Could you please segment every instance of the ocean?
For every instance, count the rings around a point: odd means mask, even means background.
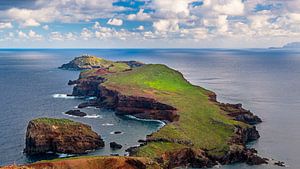
[[[89,116],[85,118],[67,116],[62,113],[72,109],[82,102],[82,99],[67,97],[72,91],[72,87],[67,85],[68,80],[78,79],[79,72],[57,69],[61,64],[65,63],[82,54],[89,54],[113,60],[135,60],[147,63],[158,63],[165,64],[181,72],[191,83],[204,87],[217,93],[219,102],[242,103],[246,109],[250,110],[263,119],[263,123],[257,126],[261,136],[259,140],[248,145],[257,149],[262,156],[284,161],[291,168],[297,168],[300,164],[299,158],[300,152],[300,78],[300,52],[284,50],[256,49],[241,49],[237,50],[221,49],[0,49],[0,143],[0,165],[29,163],[39,160],[57,158],[53,156],[26,157],[23,153],[25,145],[25,135],[27,124],[32,118],[45,117],[67,118],[91,125],[93,129],[100,134],[107,144],[113,140],[123,145],[122,150],[112,151],[108,146],[87,155],[107,155],[117,153],[121,155],[126,154],[125,149],[138,144],[137,140],[142,139],[162,126],[162,123],[155,121],[144,121],[128,117],[116,116],[113,111],[90,108],[83,109]],[[274,166],[263,165],[257,166],[249,166],[245,164],[235,164],[220,167],[226,169],[253,169],[278,168]],[[113,131],[121,131],[122,134],[114,135]]]

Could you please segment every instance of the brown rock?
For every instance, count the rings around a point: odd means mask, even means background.
[[[86,113],[82,112],[79,110],[70,110],[66,112],[65,113],[65,114],[74,116],[83,117],[87,115]]]
[[[34,120],[30,121],[27,128],[26,139],[26,146],[24,152],[29,155],[41,154],[46,153],[50,151],[54,153],[59,153],[78,154],[85,153],[89,150],[92,150],[100,148],[104,146],[104,143],[100,136],[95,132],[88,125],[66,119],[39,118]]]

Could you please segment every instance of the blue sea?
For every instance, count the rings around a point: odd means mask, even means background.
[[[162,123],[155,121],[144,121],[127,117],[117,116],[111,111],[92,108],[83,109],[89,116],[85,118],[66,116],[62,112],[72,109],[82,102],[82,99],[72,98],[65,96],[72,92],[72,87],[67,85],[68,80],[78,79],[79,71],[69,71],[57,69],[60,65],[82,54],[95,55],[113,60],[136,60],[148,63],[158,63],[165,64],[182,72],[185,77],[193,84],[202,86],[217,93],[219,102],[242,103],[246,109],[250,110],[262,118],[264,122],[257,126],[262,137],[248,146],[256,148],[262,156],[286,162],[290,168],[295,169],[300,166],[300,76],[300,52],[284,50],[254,49],[227,50],[223,49],[0,49],[0,165],[29,163],[38,160],[56,158],[51,156],[28,158],[23,153],[25,142],[25,135],[27,124],[32,118],[45,117],[67,118],[91,125],[93,129],[101,135],[107,144],[112,141],[123,144],[123,149],[116,151],[110,151],[109,146],[91,153],[88,155],[109,155],[113,153],[124,155],[127,148],[138,144],[137,140],[142,139],[162,126]],[[236,164],[220,167],[226,169],[257,169],[278,168],[270,165],[250,166],[243,164]],[[122,131],[117,135],[111,133],[115,131]]]

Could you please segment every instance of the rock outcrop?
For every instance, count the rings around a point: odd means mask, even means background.
[[[31,155],[42,154],[49,152],[57,153],[78,154],[85,153],[88,151],[97,149],[103,147],[104,143],[100,136],[96,132],[92,131],[91,127],[85,124],[84,124],[66,119],[38,118],[30,121],[27,128],[26,139],[26,146],[24,151],[27,155]]]
[[[110,142],[110,148],[114,150],[119,149],[121,149],[123,146],[122,145],[115,142]]]
[[[65,113],[65,114],[74,116],[83,117],[87,115],[86,113],[82,112],[79,110],[70,110],[66,112]]]
[[[229,116],[234,117],[235,120],[244,122],[245,123],[252,125],[254,125],[262,122],[262,120],[257,116],[252,113],[248,110],[244,110],[246,109],[242,108],[242,104],[239,104],[219,103],[220,108],[228,114]]]
[[[99,86],[98,89],[100,91],[98,97],[98,102],[100,107],[104,107],[104,108],[116,110],[118,115],[132,115],[139,118],[148,119],[152,119],[161,120],[169,122],[172,122],[178,120],[179,116],[177,112],[176,108],[173,107],[159,102],[154,99],[144,97],[132,96],[128,96],[120,94],[118,91],[108,89],[103,86]]]

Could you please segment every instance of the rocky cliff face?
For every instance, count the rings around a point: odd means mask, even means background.
[[[248,110],[245,110],[242,106],[242,104],[240,104],[218,103],[219,107],[229,115],[229,116],[234,117],[235,120],[244,122],[245,123],[252,125],[254,125],[262,122],[262,120],[257,116],[252,113]]]
[[[32,155],[41,154],[49,152],[60,153],[75,154],[79,154],[87,152],[88,150],[92,150],[100,148],[104,146],[104,142],[98,134],[92,130],[90,126],[80,123],[65,119],[56,119],[43,118],[30,121],[27,128],[26,139],[26,146],[24,152],[28,155]]]
[[[116,110],[118,114],[123,115],[132,115],[139,118],[150,119],[162,120],[166,121],[171,122],[178,120],[179,116],[178,116],[176,108],[173,107],[156,101],[156,100],[149,98],[134,96],[125,96],[114,90],[110,90],[105,87],[101,86],[99,86],[99,90],[98,101],[100,107],[102,107]]]

